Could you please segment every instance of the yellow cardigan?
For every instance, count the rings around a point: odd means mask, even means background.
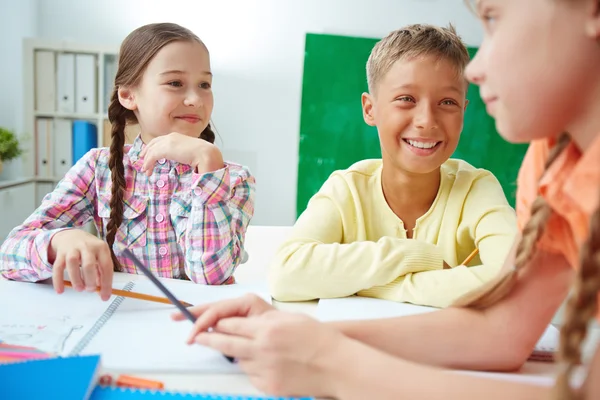
[[[497,274],[513,243],[517,230],[515,213],[508,203],[498,180],[488,171],[475,168],[463,160],[450,159],[441,166],[441,181],[438,193],[429,211],[417,220],[412,239],[408,239],[402,222],[389,207],[384,197],[381,182],[382,160],[366,160],[358,162],[346,170],[334,172],[312,199],[292,230],[291,234],[278,250],[269,268],[269,285],[272,297],[280,301],[299,301],[321,298],[345,297],[354,294],[416,304],[444,307]],[[459,265],[477,246],[479,254],[468,267]],[[442,269],[444,261],[455,268]]]

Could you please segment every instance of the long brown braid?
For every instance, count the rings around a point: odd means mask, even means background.
[[[127,121],[127,117],[131,118],[132,112],[121,105],[118,96],[118,89],[115,87],[108,110],[108,117],[112,125],[109,164],[112,184],[111,190],[110,209],[110,217],[107,227],[106,240],[111,250],[111,255],[115,271],[122,271],[122,268],[115,255],[113,248],[117,231],[122,223],[124,207],[124,192],[126,185],[124,171],[123,155],[125,140],[125,128]]]
[[[517,248],[514,268],[505,274],[499,276],[495,279],[488,282],[472,292],[465,295],[456,301],[453,305],[467,307],[477,309],[485,309],[496,303],[507,295],[516,284],[518,272],[527,266],[535,252],[536,245],[544,230],[546,224],[552,212],[551,208],[541,196],[538,196],[531,205],[531,217],[523,229],[522,236]],[[563,134],[551,151],[545,166],[545,171],[550,167],[570,142],[570,138],[567,134]]]
[[[122,268],[115,255],[113,248],[117,232],[123,221],[124,202],[126,185],[123,160],[125,139],[125,128],[127,124],[137,124],[138,122],[135,114],[120,103],[118,93],[120,87],[134,88],[138,85],[148,64],[161,49],[168,44],[175,41],[193,41],[205,45],[198,37],[188,29],[172,23],[156,23],[142,26],[129,34],[122,43],[119,53],[118,69],[108,111],[108,118],[112,125],[109,164],[112,185],[110,203],[110,217],[107,225],[106,240],[110,248],[115,271],[121,271]],[[200,135],[202,139],[214,144],[215,136],[209,123]]]
[[[591,219],[589,237],[582,247],[580,257],[580,266],[574,286],[573,294],[568,300],[565,312],[565,321],[561,327],[560,344],[560,360],[563,366],[557,379],[554,394],[554,398],[558,400],[574,400],[579,399],[581,395],[571,387],[570,380],[574,367],[581,362],[581,346],[586,337],[589,323],[596,316],[598,309],[598,296],[600,292],[600,209],[596,209]]]

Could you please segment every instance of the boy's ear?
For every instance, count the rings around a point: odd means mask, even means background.
[[[463,111],[466,111],[467,107],[469,103],[469,102],[468,98],[465,102]]]
[[[596,40],[600,40],[600,0],[593,0],[589,2],[591,7],[588,20],[586,26],[586,32]]]
[[[134,94],[133,90],[127,87],[119,87],[118,91],[118,95],[119,101],[123,107],[127,109],[132,111],[137,109],[137,105]]]
[[[363,114],[364,121],[370,126],[375,126],[376,124],[375,118],[373,114],[373,108],[374,100],[371,94],[365,92],[362,94],[361,99]]]

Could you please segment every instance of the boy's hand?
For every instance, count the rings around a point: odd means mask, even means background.
[[[51,240],[48,252],[48,258],[53,267],[53,284],[57,293],[64,293],[64,274],[65,268],[74,289],[78,291],[95,291],[99,286],[102,300],[108,300],[111,296],[113,276],[113,264],[109,247],[107,243],[95,236],[82,230],[76,229],[70,229],[56,233]]]
[[[144,158],[142,170],[146,175],[150,176],[157,161],[161,159],[167,159],[191,166],[196,172],[200,174],[217,170],[223,168],[224,164],[221,152],[215,145],[204,140],[175,132],[152,139],[144,148],[139,155]]]

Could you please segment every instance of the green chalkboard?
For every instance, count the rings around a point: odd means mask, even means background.
[[[302,91],[297,192],[297,215],[301,214],[309,201],[333,171],[347,168],[356,161],[369,158],[380,158],[381,154],[376,129],[367,125],[363,120],[360,99],[362,93],[367,91],[366,74],[366,62],[371,50],[378,39],[318,34],[306,34]],[[511,144],[502,139],[496,131],[493,119],[487,114],[477,86],[471,85],[468,92],[469,103],[465,116],[465,122],[459,145],[452,157],[463,159],[477,167],[488,169],[496,175],[503,187],[509,202],[514,205],[517,171],[528,146]],[[470,54],[474,55],[477,49],[469,48]]]

